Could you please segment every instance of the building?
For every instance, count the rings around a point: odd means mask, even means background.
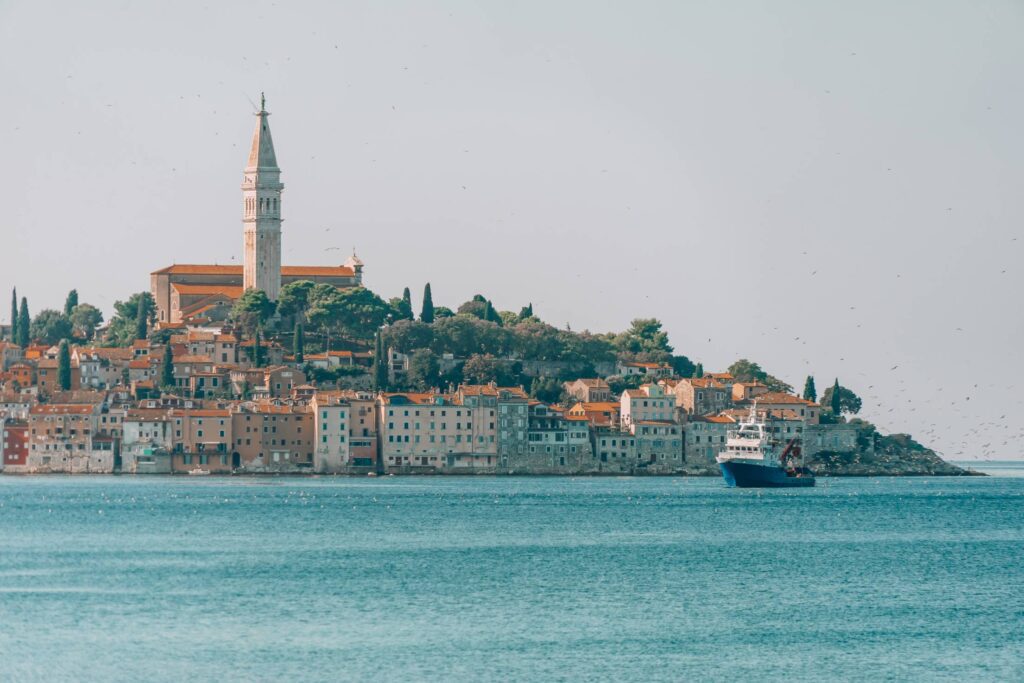
[[[226,408],[174,408],[168,412],[172,433],[172,472],[186,472],[196,469],[200,469],[218,473],[229,473],[238,466],[238,459],[232,460],[232,413]]]
[[[251,472],[312,472],[314,467],[314,442],[315,430],[312,411],[306,406],[285,404],[275,401],[243,402],[231,414],[232,432],[234,439],[232,450],[232,468]]]
[[[649,377],[653,380],[670,376],[674,373],[671,365],[667,363],[643,362],[633,362],[619,361],[616,365],[616,374],[623,376],[628,376],[641,375]]]
[[[136,408],[127,410],[123,423],[123,441],[121,451],[121,471],[125,473],[138,474],[166,474],[171,472],[171,453],[173,443],[170,418],[166,410]]]
[[[743,407],[755,402],[759,412],[763,412],[772,417],[788,419],[791,417],[812,424],[818,424],[820,417],[820,406],[812,401],[781,392],[765,392],[748,401],[736,401],[737,405]]]
[[[6,416],[0,419],[0,434],[3,438],[0,442],[0,469],[8,473],[16,473],[25,471],[28,463],[29,444],[28,437],[28,424],[27,420]]]
[[[324,474],[344,472],[350,464],[352,406],[341,392],[315,393],[311,400],[310,405],[313,416],[314,442],[313,471]]]
[[[730,406],[731,391],[729,386],[709,376],[701,378],[684,378],[677,381],[672,388],[678,406],[682,412],[689,416],[698,416],[712,414],[716,414]]]
[[[688,464],[711,467],[716,465],[715,459],[719,452],[725,448],[728,430],[735,428],[736,420],[731,417],[718,415],[714,416],[699,416],[692,418],[686,426],[685,435],[685,456]]]
[[[632,425],[637,422],[663,421],[668,422],[674,421],[675,415],[675,395],[666,392],[663,386],[656,384],[646,384],[637,389],[624,391],[620,399],[620,422],[623,429],[632,431]]]
[[[559,474],[582,473],[596,468],[589,436],[589,424],[585,417],[572,416],[552,405],[534,401],[529,403],[528,451],[524,456],[510,457],[508,468],[510,472],[526,472],[538,474]]]
[[[575,417],[583,417],[594,427],[617,427],[620,423],[620,404],[616,402],[580,402],[575,404],[567,411],[567,415]]]
[[[243,179],[242,188],[243,210],[243,265],[213,265],[175,264],[151,273],[151,292],[156,303],[158,323],[204,322],[224,320],[234,301],[248,288],[260,289],[275,301],[282,285],[299,280],[309,280],[341,287],[352,287],[361,285],[363,264],[354,254],[343,266],[281,266],[282,242],[281,232],[282,214],[281,196],[284,188],[268,121],[269,114],[261,104]]]
[[[26,471],[33,472],[94,473],[111,473],[114,469],[113,436],[99,433],[98,426],[103,404],[62,403],[36,404],[29,410],[29,450]]]
[[[600,378],[594,378],[592,379],[578,379],[572,382],[565,382],[563,386],[567,394],[581,402],[586,403],[594,403],[607,402],[612,400],[612,392],[610,387],[606,381]]]

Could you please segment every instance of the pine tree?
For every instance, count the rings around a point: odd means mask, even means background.
[[[430,283],[429,282],[424,286],[424,291],[420,318],[423,323],[433,323],[434,319],[434,308]]]
[[[295,363],[301,365],[304,361],[304,332],[302,324],[296,321],[293,338],[293,354]]]
[[[17,344],[23,348],[27,348],[30,340],[30,323],[31,323],[27,301],[27,297],[22,296],[17,326],[18,334]]]
[[[149,311],[146,297],[139,296],[136,314],[136,329],[135,338],[142,340],[147,339],[147,324]]]
[[[805,382],[805,386],[803,392],[803,399],[814,402],[817,400],[816,388],[813,376],[808,376]]]
[[[71,361],[69,345],[67,339],[60,341],[58,357],[58,383],[62,391],[69,391],[71,388]]]
[[[67,296],[64,308],[64,316],[70,318],[72,312],[79,302],[77,290],[76,289],[72,289]]]
[[[10,341],[17,344],[18,336],[17,332],[18,328],[18,305],[16,289],[15,287],[12,291],[11,312],[11,324]]]
[[[831,397],[831,409],[833,414],[837,417],[841,414],[840,389],[840,385],[837,377],[832,388]]]
[[[704,369],[702,363],[697,363],[694,372],[694,378],[702,378],[704,375]]]
[[[165,346],[161,372],[161,387],[175,387],[173,359],[173,351],[169,342]]]

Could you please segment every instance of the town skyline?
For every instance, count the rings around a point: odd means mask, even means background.
[[[865,396],[865,416],[889,430],[906,431],[954,459],[962,443],[1000,457],[1018,456],[1000,445],[1022,430],[1012,379],[1023,361],[1012,349],[1022,327],[1010,294],[1023,286],[1015,221],[1021,205],[1010,193],[1021,179],[1020,136],[1011,127],[1021,108],[1020,96],[995,86],[1021,50],[994,39],[992,51],[958,52],[943,42],[953,34],[1011,33],[1020,15],[958,20],[948,7],[924,27],[922,57],[894,57],[895,37],[850,18],[845,43],[818,67],[804,65],[789,78],[786,53],[772,50],[771,30],[741,52],[769,54],[753,79],[720,48],[702,43],[662,54],[652,46],[640,61],[655,73],[630,87],[591,41],[556,18],[559,31],[508,24],[497,9],[448,18],[426,14],[423,25],[386,44],[393,53],[361,43],[357,29],[384,20],[372,11],[345,28],[337,42],[294,18],[278,27],[287,39],[268,48],[261,66],[231,37],[223,47],[208,41],[227,18],[216,9],[200,39],[215,65],[204,74],[183,45],[169,52],[192,66],[168,84],[146,84],[141,99],[124,87],[136,76],[124,56],[172,77],[170,59],[129,36],[118,50],[84,50],[58,21],[54,36],[70,42],[47,57],[6,28],[7,46],[38,57],[25,75],[5,71],[14,98],[1,139],[15,161],[2,177],[16,208],[5,232],[1,286],[18,286],[34,309],[59,308],[70,288],[110,315],[113,301],[148,288],[148,273],[170,262],[241,263],[238,187],[251,128],[248,101],[266,89],[287,195],[285,261],[338,266],[354,246],[369,265],[365,285],[387,299],[408,285],[415,296],[431,281],[437,304],[453,306],[480,292],[511,311],[532,302],[539,316],[556,326],[605,331],[624,329],[633,317],[659,317],[678,351],[714,370],[747,356],[794,385],[813,373],[823,388],[835,377]],[[486,78],[435,46],[471,26],[459,45],[476,47],[498,77]],[[482,36],[532,35],[536,49],[497,63],[482,42]],[[704,97],[705,110],[693,113],[682,98],[644,87],[672,74]],[[769,87],[787,85],[781,102],[754,117],[739,107]],[[733,65],[721,82],[708,81],[696,67],[700,49]],[[326,62],[343,69],[338,95],[325,95],[315,76]],[[963,90],[958,108],[940,114],[928,105],[951,87]],[[178,20],[121,13],[121,21],[143,33],[150,22]],[[615,13],[596,13],[588,26],[608,38]],[[620,105],[595,112],[601,89],[621,94]],[[57,236],[44,258],[31,238],[44,229]],[[704,9],[689,17],[706,22],[744,21]],[[19,4],[3,10],[13,19],[31,17],[33,9]],[[350,69],[360,49],[382,60]],[[114,242],[117,268],[96,267]],[[268,35],[254,17],[242,21],[250,35]],[[806,24],[794,36],[798,45],[814,40]],[[859,117],[834,107],[836,99],[859,108]],[[55,185],[64,189],[58,203],[43,200]],[[989,438],[975,444],[971,433],[984,424]],[[934,120],[930,128],[913,129],[926,111]],[[51,260],[63,265],[40,279],[41,268]],[[109,31],[84,15],[74,23]],[[742,306],[750,317],[744,326],[733,322]],[[79,56],[74,66],[61,61],[74,48]],[[324,19],[349,18],[321,9]],[[51,89],[37,94],[32,78]]]

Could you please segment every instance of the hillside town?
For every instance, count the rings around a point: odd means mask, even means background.
[[[851,453],[877,446],[869,423],[848,418],[860,411],[860,399],[836,381],[819,402],[810,376],[801,395],[748,360],[740,360],[727,371],[713,373],[675,353],[657,319],[639,319],[625,332],[607,335],[558,329],[541,321],[529,303],[518,312],[499,311],[481,294],[454,309],[434,305],[429,283],[425,286],[419,316],[414,315],[409,290],[387,302],[363,285],[365,263],[354,254],[339,266],[282,266],[282,183],[265,104],[262,99],[242,184],[243,265],[172,264],[151,272],[149,288],[115,304],[116,315],[105,323],[101,312],[70,291],[63,311],[47,309],[30,316],[27,297],[12,293],[11,322],[0,330],[0,427],[3,435],[1,467],[5,474],[48,473],[214,474],[263,473],[360,474],[434,473],[539,474],[714,474],[715,457],[735,423],[754,408],[781,442],[805,455]]]

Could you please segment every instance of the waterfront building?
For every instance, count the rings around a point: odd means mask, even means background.
[[[663,386],[656,384],[645,384],[637,389],[623,391],[620,400],[620,421],[623,429],[632,431],[632,426],[635,422],[654,421],[672,422],[674,418],[676,400],[674,395],[666,392]]]
[[[234,441],[231,458],[231,468],[241,468],[249,472],[311,472],[314,468],[314,440],[315,430],[312,413],[308,406],[286,404],[275,401],[254,401],[236,404],[231,414],[232,433]]]
[[[697,416],[715,414],[729,407],[730,403],[731,390],[729,386],[709,376],[701,378],[682,378],[675,382],[671,389],[681,412],[689,416]]]

